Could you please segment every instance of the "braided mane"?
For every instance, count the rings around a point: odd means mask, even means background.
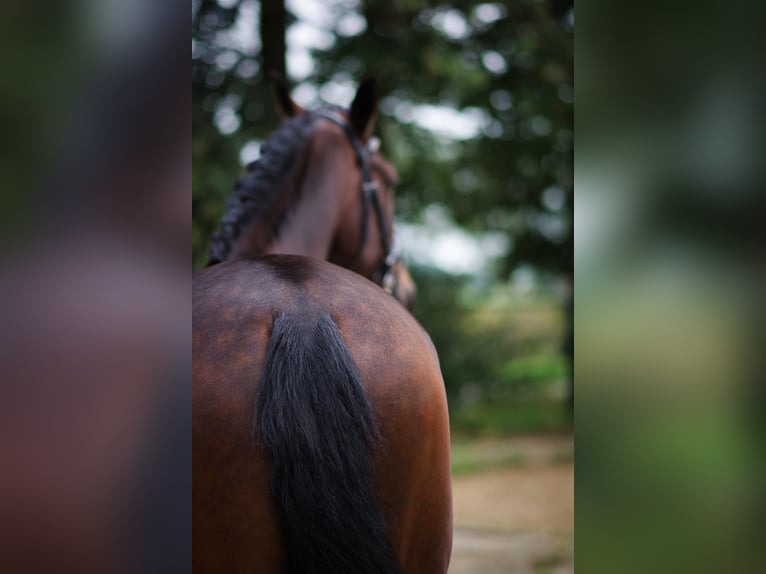
[[[229,259],[237,241],[249,226],[256,223],[263,224],[261,236],[266,244],[261,246],[264,250],[277,235],[289,211],[298,199],[299,186],[285,186],[286,181],[298,159],[302,156],[316,117],[313,113],[303,113],[285,121],[281,127],[269,137],[262,147],[260,158],[247,166],[247,173],[237,181],[234,194],[226,201],[226,212],[223,217],[218,231],[213,234],[208,249],[209,265]],[[282,191],[291,197],[280,197]]]

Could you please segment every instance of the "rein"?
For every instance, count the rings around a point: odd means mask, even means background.
[[[371,279],[392,295],[396,285],[396,279],[392,271],[393,267],[399,258],[399,247],[395,237],[391,242],[385,232],[388,227],[385,214],[382,208],[378,186],[373,177],[369,164],[370,148],[363,145],[359,138],[348,123],[344,119],[334,112],[329,110],[321,110],[314,113],[318,117],[324,118],[338,125],[343,131],[353,149],[357,162],[362,174],[361,192],[362,206],[361,241],[356,253],[345,267],[351,267],[357,262],[361,255],[369,233],[368,226],[369,212],[372,205],[379,231],[382,249],[385,256],[380,266],[373,275]]]

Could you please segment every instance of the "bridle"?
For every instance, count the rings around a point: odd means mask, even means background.
[[[320,110],[313,113],[317,116],[329,120],[340,127],[346,136],[354,152],[357,164],[361,170],[362,178],[361,189],[362,207],[361,240],[356,253],[345,267],[352,267],[360,258],[368,237],[369,229],[368,223],[371,206],[374,211],[381,241],[381,246],[385,256],[379,267],[373,274],[371,279],[392,295],[396,287],[396,279],[393,268],[400,258],[399,245],[393,233],[393,226],[390,239],[387,234],[388,223],[382,208],[379,189],[372,175],[369,158],[374,151],[369,144],[365,146],[350,125],[337,113],[333,110]]]

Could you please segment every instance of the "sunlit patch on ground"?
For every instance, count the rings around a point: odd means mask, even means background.
[[[455,444],[453,448],[455,532],[450,574],[556,573],[561,574],[574,572],[574,468],[573,463],[574,439],[570,434],[508,438]]]

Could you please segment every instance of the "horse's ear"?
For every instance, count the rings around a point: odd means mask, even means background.
[[[269,75],[271,77],[279,115],[284,119],[292,117],[302,112],[302,108],[293,101],[290,95],[289,88],[286,81],[279,73],[272,71]]]
[[[364,142],[367,141],[373,133],[377,112],[376,82],[374,78],[366,78],[359,86],[350,108],[349,117],[350,122]]]

